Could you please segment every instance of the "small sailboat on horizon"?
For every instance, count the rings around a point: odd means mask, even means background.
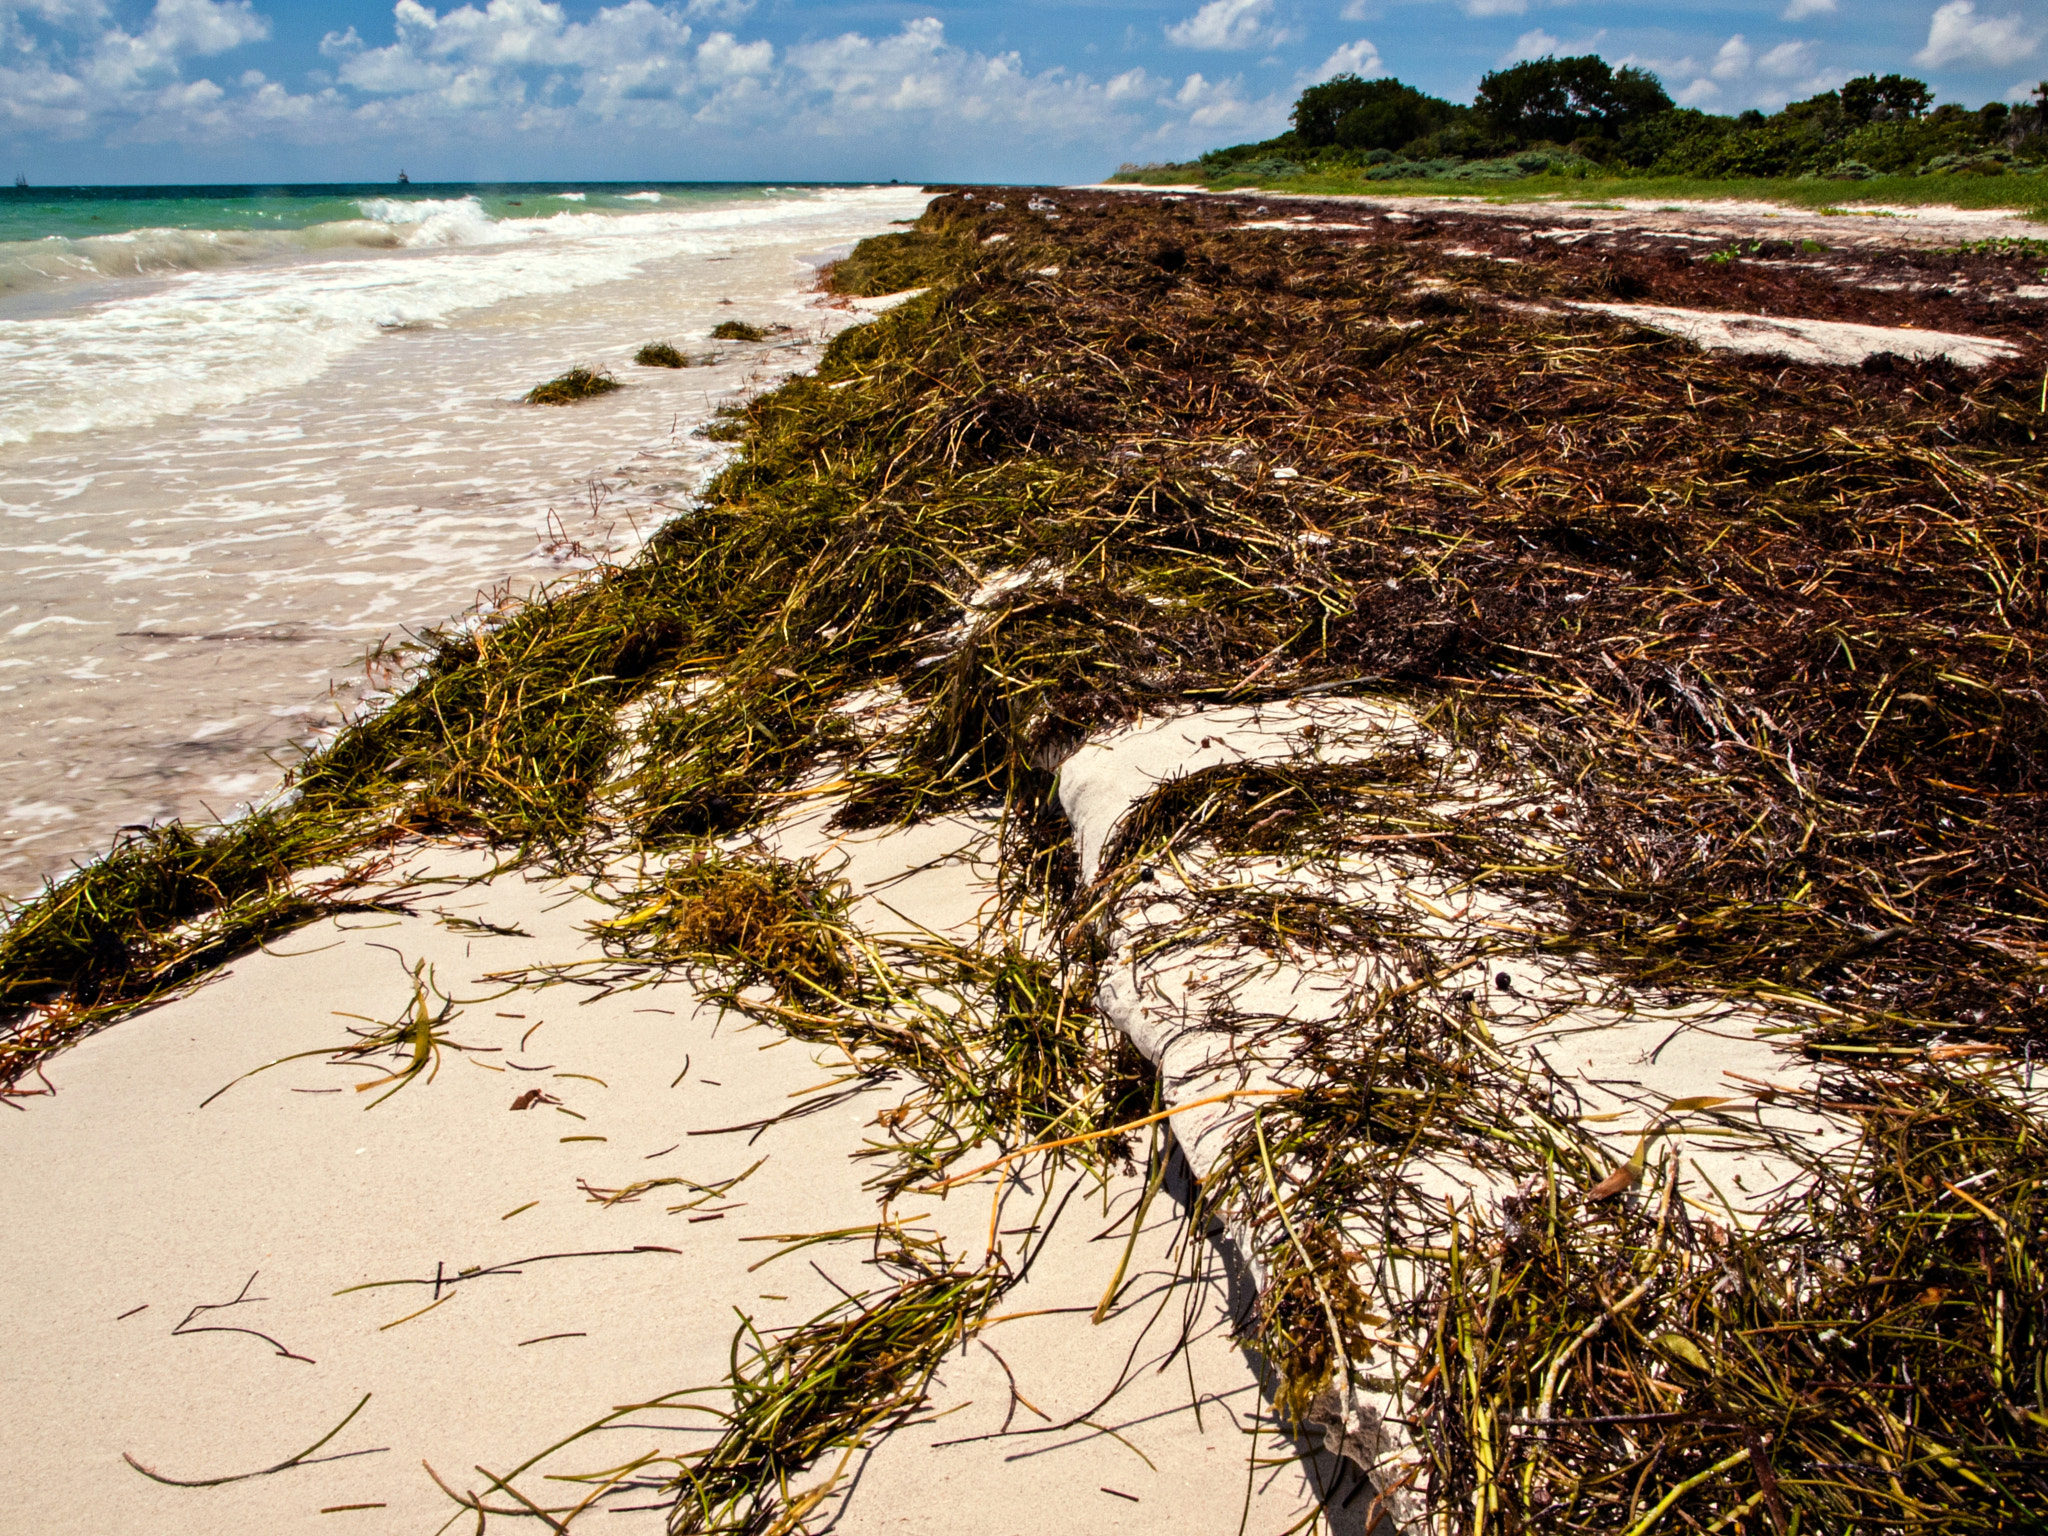
[[[25,174],[18,173],[15,179],[14,183],[16,190],[22,190],[27,189],[29,184]]]

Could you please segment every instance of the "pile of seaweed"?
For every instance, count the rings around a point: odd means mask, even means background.
[[[1053,786],[1077,744],[1144,711],[1336,693],[1401,700],[1497,778],[1542,783],[1570,805],[1541,846],[1471,816],[1440,846],[1445,868],[1562,913],[1552,943],[1653,997],[1752,997],[1794,1014],[1860,1144],[1751,1228],[1690,1217],[1656,1167],[1622,1200],[1582,1200],[1602,1171],[1582,1137],[1525,1133],[1451,996],[1390,998],[1306,1042],[1312,1084],[1263,1112],[1228,1177],[1193,1202],[1285,1225],[1250,1332],[1298,1413],[1365,1347],[1343,1218],[1400,1191],[1417,1148],[1486,1144],[1526,1195],[1442,1214],[1414,1318],[1428,1337],[1414,1490],[1444,1528],[1995,1531],[2048,1503],[2048,1287],[2030,1250],[2043,1130],[2021,1086],[2047,1024],[2042,563],[2044,349],[2016,311],[2013,360],[1975,372],[1890,358],[1858,371],[1716,355],[1560,301],[1611,298],[1668,270],[1692,305],[1753,308],[1758,270],[1668,252],[1650,263],[1538,241],[1503,262],[1455,219],[1377,219],[1335,230],[1244,228],[1252,210],[1225,201],[986,188],[940,197],[914,229],[864,243],[831,279],[843,294],[928,290],[835,342],[820,365],[721,422],[739,457],[638,559],[432,646],[407,692],[296,769],[290,805],[250,824],[141,838],[13,912],[0,943],[6,1081],[247,942],[361,895],[394,842],[463,836],[601,883],[621,849],[666,859],[665,884],[621,892],[614,981],[684,965],[731,976],[730,1003],[918,1083],[924,1126],[890,1180],[936,1176],[978,1139],[1124,1153],[1147,1092],[1089,1014],[1102,892],[1081,887]],[[892,1248],[899,1288],[762,1348],[721,1449],[676,1475],[677,1530],[758,1529],[798,1468],[914,1398],[934,1355],[1001,1292],[985,1273]],[[812,873],[730,858],[721,843],[829,784],[846,826],[889,826],[968,806],[1000,810],[1002,934],[1027,915],[1059,938],[1047,955],[864,950]],[[1374,793],[1326,797],[1288,835],[1338,840]],[[909,1000],[946,987],[975,1001],[953,1028]],[[1886,318],[1932,315],[1946,296],[1890,293]],[[1304,910],[1272,917],[1311,942],[1342,924]],[[888,1339],[839,1389],[845,1339]],[[971,1079],[1002,1052],[1015,1064],[992,1094]],[[869,732],[860,704],[896,701]]]
[[[616,391],[622,387],[609,371],[597,370],[579,364],[553,379],[536,386],[523,397],[527,403],[539,405],[566,405]]]

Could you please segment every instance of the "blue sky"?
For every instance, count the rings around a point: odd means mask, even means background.
[[[1719,111],[1775,106],[1869,71],[1915,73],[1947,100],[2021,99],[2048,70],[2048,0],[1687,0],[1659,5],[1553,0],[1027,0],[1006,4],[812,3],[796,0],[471,0],[0,0],[0,157],[38,183],[388,179],[403,165],[417,179],[975,179],[1051,181],[1096,177],[1126,160],[1175,159],[1279,131],[1300,88],[1341,70],[1392,75],[1453,100],[1467,100],[1484,71],[1526,56],[1589,51],[1654,69],[1679,101]]]

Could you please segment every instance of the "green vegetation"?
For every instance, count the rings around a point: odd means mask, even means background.
[[[1432,179],[1423,177],[1371,182],[1348,170],[1307,170],[1284,178],[1235,172],[1206,178],[1186,166],[1133,173],[1129,180],[1198,182],[1218,191],[1246,188],[1289,193],[1388,196],[1476,196],[1495,203],[1560,202],[1568,205],[1631,202],[1679,204],[1708,200],[1757,201],[1833,215],[1859,214],[1872,205],[2031,209],[2035,218],[2048,221],[2048,182],[2024,176],[1993,178],[1895,176],[1846,185],[1825,180],[1621,175],[1573,167],[1509,178]],[[1453,168],[1479,170],[1487,161]]]
[[[2037,177],[2048,163],[2048,123],[2041,95],[2017,109],[1996,101],[1973,111],[1952,103],[1935,106],[1925,83],[1896,75],[1862,77],[1769,115],[1754,111],[1728,117],[1674,106],[1654,75],[1587,56],[1529,61],[1486,75],[1469,107],[1433,98],[1391,79],[1367,81],[1348,74],[1306,89],[1295,105],[1292,130],[1271,140],[1213,150],[1191,164],[1122,168],[1113,180],[1200,181],[1218,187],[1253,185],[1320,191],[1406,191],[1462,184],[1565,179],[1645,196],[1698,196],[1682,188],[1705,182],[1713,195],[1732,195],[1731,183],[1766,183],[1782,198],[1784,181],[1817,183],[1801,201],[1838,200],[1849,183],[1859,200],[1960,201],[1974,207],[2048,204],[2048,184],[1982,188],[1988,178]]]
[[[638,349],[633,360],[639,366],[679,369],[688,366],[689,360],[683,353],[667,342],[649,342]]]
[[[578,365],[552,380],[535,387],[524,397],[527,403],[537,405],[567,405],[615,391],[622,387],[609,370],[597,370]]]
[[[746,342],[758,342],[767,338],[767,329],[738,321],[725,321],[715,327],[711,334],[713,339]]]

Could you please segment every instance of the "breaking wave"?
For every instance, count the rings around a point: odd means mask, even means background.
[[[165,415],[206,410],[308,382],[337,359],[390,333],[441,326],[459,314],[514,299],[541,299],[632,276],[648,262],[745,247],[757,238],[783,239],[814,217],[840,215],[888,192],[848,190],[792,197],[748,197],[707,208],[601,212],[575,206],[541,217],[494,220],[475,198],[407,201],[369,197],[356,205],[363,216],[289,230],[221,231],[147,228],[121,234],[0,243],[0,292],[99,279],[77,305],[0,320],[0,446],[39,436],[135,426]],[[107,282],[140,276],[163,282],[108,294]]]
[[[477,199],[403,201],[379,198],[360,201],[361,218],[320,223],[297,229],[222,229],[144,228],[106,235],[0,242],[0,296],[79,282],[158,277],[270,262],[320,253],[502,244],[528,238],[536,221],[494,221]]]

